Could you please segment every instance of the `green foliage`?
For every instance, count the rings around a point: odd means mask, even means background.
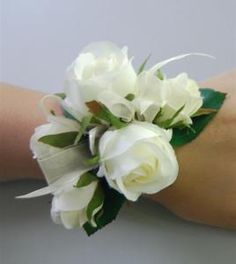
[[[66,132],[57,134],[47,135],[42,137],[38,139],[38,141],[51,146],[59,148],[63,148],[74,144],[76,138],[78,134],[78,131],[73,131],[69,132]]]
[[[109,187],[107,183],[104,180],[102,185],[104,194],[104,200],[102,209],[95,217],[95,221],[97,225],[96,227],[92,226],[89,222],[85,223],[83,227],[86,232],[89,236],[93,234],[97,231],[105,226],[114,220],[115,220],[122,206],[125,201],[126,200],[124,196],[115,190]]]
[[[127,124],[111,113],[105,106],[100,103],[99,103],[96,101],[90,101],[92,102],[87,102],[86,104],[88,107],[91,113],[95,115],[93,116],[96,118],[104,121],[110,125],[114,126],[117,129],[119,129],[126,126]]]
[[[98,164],[100,159],[99,155],[95,155],[97,156],[94,156],[91,158],[87,160],[86,159],[86,164],[91,166],[96,165]]]
[[[161,70],[162,69],[158,69],[156,75],[160,80],[164,80],[164,75]]]
[[[201,108],[191,117],[201,116],[202,115],[206,115],[217,112],[217,110],[215,109],[205,108]]]
[[[81,122],[80,125],[80,129],[78,134],[75,140],[75,144],[77,144],[80,140],[86,131],[86,130],[88,127],[91,121],[92,116],[90,115],[83,117]]]
[[[54,94],[64,100],[66,98],[66,94],[64,93],[56,93]]]
[[[84,174],[80,176],[80,178],[75,186],[75,187],[79,188],[87,186],[94,181],[98,181],[98,178],[96,176],[89,172],[88,172],[84,173]]]
[[[63,109],[63,115],[67,118],[73,120],[78,121],[76,118],[63,108],[62,111]]]
[[[104,193],[101,185],[99,183],[98,185],[91,200],[88,205],[86,212],[89,224],[96,228],[97,225],[95,219],[95,215],[101,210],[104,200]]]
[[[150,53],[140,66],[138,70],[138,74],[139,74],[144,71],[145,67],[147,63],[150,58],[151,54]]]
[[[131,93],[129,94],[125,97],[128,101],[130,101],[134,100],[135,96],[135,95]]]
[[[226,93],[219,92],[209,88],[202,88],[201,90],[200,88],[201,94],[201,95],[203,98],[203,103],[202,108],[205,108],[219,110],[221,107],[225,99],[226,95]]]
[[[172,117],[164,121],[160,122],[158,122],[158,115],[160,118],[162,109],[160,109],[160,110],[154,120],[155,120],[156,124],[163,128],[167,129],[171,127],[171,125],[174,121],[174,120],[180,113],[184,108],[186,106],[184,105],[178,109],[173,115]]]
[[[192,117],[193,123],[191,127],[179,128],[174,128],[173,131],[173,136],[171,142],[171,143],[174,147],[178,147],[188,143],[190,142],[197,137],[206,126],[213,118],[219,110],[221,107],[225,99],[226,95],[227,94],[219,92],[208,88],[203,88],[201,89],[200,89],[202,97],[203,97],[203,104],[201,112],[206,114],[199,115]],[[206,110],[204,112],[204,109],[208,109]]]

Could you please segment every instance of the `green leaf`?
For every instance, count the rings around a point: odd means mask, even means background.
[[[158,119],[162,116],[163,112],[162,114],[163,108],[160,108],[160,109],[154,118],[153,122],[154,124],[158,124]]]
[[[178,147],[188,143],[190,142],[197,137],[206,126],[213,118],[219,110],[221,107],[225,99],[226,95],[225,93],[218,92],[208,88],[204,88],[200,89],[202,97],[203,97],[203,104],[202,108],[210,109],[214,109],[215,111],[208,114],[209,115],[203,115],[192,117],[193,123],[191,127],[179,128],[174,128],[171,143],[174,147]]]
[[[171,127],[171,125],[174,120],[180,113],[184,108],[186,106],[184,105],[178,109],[173,115],[172,117],[162,122],[158,122],[158,119],[157,121],[155,117],[156,124],[160,125],[159,126],[167,129]]]
[[[97,165],[98,164],[100,159],[99,155],[97,155],[85,161],[86,165],[91,165],[89,166]]]
[[[208,108],[200,108],[192,117],[200,116],[203,115],[207,115],[213,113],[214,113],[218,110],[214,109]]]
[[[161,70],[162,69],[158,69],[156,75],[160,80],[164,80],[164,75]]]
[[[104,193],[101,184],[98,184],[98,185],[91,200],[88,205],[86,212],[89,224],[96,228],[97,226],[97,224],[95,220],[95,215],[101,210],[104,200]]]
[[[171,118],[169,122],[172,123],[174,119],[178,116],[183,109],[184,109],[185,105],[183,105],[183,106],[179,108]]]
[[[70,132],[66,132],[57,134],[47,135],[42,137],[38,139],[38,141],[52,146],[55,147],[59,148],[63,148],[74,144],[74,142],[78,134],[78,131],[72,131]]]
[[[104,201],[103,206],[101,211],[95,216],[95,220],[97,225],[97,227],[93,227],[92,225],[87,222],[83,227],[86,232],[89,236],[91,235],[111,222],[115,219],[119,212],[123,204],[126,200],[124,196],[115,190],[109,187],[105,180],[103,181]]]
[[[128,94],[125,98],[129,101],[133,101],[135,97],[135,95],[130,93],[131,94]]]
[[[56,93],[54,94],[64,100],[66,98],[66,94],[64,93]]]
[[[219,92],[209,88],[201,88],[200,91],[201,91],[201,95],[203,98],[203,103],[202,108],[209,108],[219,110],[221,107],[225,99],[226,95],[226,93]]]
[[[102,114],[104,118],[104,120],[107,118],[112,126],[113,126],[117,129],[119,129],[127,126],[127,123],[123,122],[109,111],[109,110],[105,108],[103,114]]]
[[[174,124],[169,126],[168,129],[177,128],[181,129],[186,128],[186,124],[181,120],[182,121],[179,121],[175,123]],[[191,126],[187,126],[187,127],[191,129]]]
[[[84,187],[88,185],[92,182],[94,181],[98,181],[98,178],[96,176],[89,172],[87,172],[80,176],[80,178],[75,186],[75,187],[79,188]]]
[[[81,138],[84,134],[91,121],[92,116],[91,115],[83,117],[81,122],[80,125],[80,129],[78,134],[75,140],[75,143],[73,144],[78,144],[78,142],[79,142]]]
[[[77,121],[78,121],[75,117],[71,115],[68,111],[63,108],[63,114],[66,118],[71,119]]]
[[[142,64],[140,66],[138,70],[138,76],[142,71],[143,73],[143,69],[144,70],[147,63],[150,58],[151,54],[149,54]]]
[[[95,117],[104,121],[118,129],[127,126],[127,123],[123,122],[117,117],[110,112],[105,106],[100,103],[99,103],[96,101],[90,101],[92,102],[87,102],[86,104],[88,107],[91,113],[93,113]]]

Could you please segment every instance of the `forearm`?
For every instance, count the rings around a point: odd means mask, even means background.
[[[230,228],[236,228],[236,133],[236,70],[232,72],[216,77],[199,85],[202,87],[207,87],[227,93],[227,97],[222,108],[209,125],[204,130],[199,137],[189,144],[177,149],[177,156],[180,168],[179,176],[173,185],[150,197],[164,205],[176,214],[186,219],[207,224]]]
[[[38,103],[44,93],[23,89],[5,84],[1,83],[0,86],[0,114],[1,132],[0,152],[1,156],[0,163],[1,172],[0,173],[0,180],[5,180],[25,178],[43,178],[36,161],[32,160],[32,154],[29,148],[29,140],[33,132],[35,127],[45,122],[45,118],[38,108]],[[225,104],[216,118],[221,118],[221,116],[229,116],[232,114],[231,101],[236,99],[232,94],[234,93],[232,84],[235,80],[235,71],[224,75],[219,76],[201,84],[201,87],[210,87],[229,93],[230,96]],[[188,152],[192,152],[191,147],[194,144],[189,144],[184,148],[179,149],[177,153],[181,163],[188,163],[189,156]],[[208,129],[203,134],[208,142],[210,133],[207,133]],[[211,125],[213,131],[217,123],[214,119]],[[161,197],[165,194],[168,196],[168,192],[162,192]],[[187,152],[187,155],[182,154]]]
[[[25,178],[44,178],[38,166],[36,161],[32,159],[32,154],[29,148],[29,140],[33,132],[35,127],[45,122],[45,119],[37,106],[44,93],[24,89],[1,83],[0,86],[0,121],[1,125],[0,136],[1,139],[0,144],[0,152],[1,156],[0,163],[0,180],[7,180]],[[232,82],[236,72],[231,72],[230,74],[222,75],[201,84],[202,87],[212,87],[218,90],[229,92],[232,90]],[[225,106],[220,112],[225,112],[230,111],[229,107]],[[183,151],[181,148],[178,152],[180,158]]]
[[[1,83],[0,86],[0,122],[1,126],[0,131],[0,157],[1,155],[0,164],[0,181],[27,178],[43,178],[42,174],[37,164],[37,162],[32,159],[32,154],[29,148],[29,141],[35,127],[45,122],[45,119],[40,111],[38,107],[38,101],[42,98],[43,94],[39,92],[24,89]]]

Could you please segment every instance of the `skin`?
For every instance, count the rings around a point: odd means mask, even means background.
[[[147,197],[159,203],[160,203],[177,215],[186,220],[202,223],[225,228],[236,229],[236,113],[236,70],[218,76],[200,84],[200,87],[210,87],[228,94],[227,98],[222,108],[214,119],[194,141],[176,150],[177,156],[179,162],[180,170],[177,180],[169,187],[154,195]],[[36,126],[45,123],[45,119],[37,106],[39,100],[43,97],[43,93],[27,90],[0,83],[0,121],[1,125],[0,136],[1,139],[0,144],[0,179],[1,181],[31,178],[38,179],[43,179],[43,176],[35,160],[32,160],[32,154],[29,148],[29,140]],[[56,106],[52,106],[57,112]]]
[[[160,203],[182,218],[192,221],[226,228],[236,228],[236,132],[236,69],[235,71],[218,76],[200,84],[200,87],[210,87],[223,92],[227,93],[227,98],[223,106],[214,119],[195,140],[176,150],[180,168],[179,176],[173,185],[152,196],[151,199]]]
[[[0,181],[4,181],[26,179],[45,179],[36,161],[32,159],[32,153],[29,147],[29,141],[31,136],[34,132],[35,127],[47,123],[46,118],[38,106],[40,99],[46,95],[40,92],[29,90],[3,83],[0,83],[0,139]],[[61,111],[55,103],[49,103],[51,109],[53,109],[56,114],[60,114]]]

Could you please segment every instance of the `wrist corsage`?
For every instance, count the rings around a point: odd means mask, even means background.
[[[67,69],[64,93],[45,96],[40,102],[40,106],[46,115],[48,123],[36,128],[30,142],[31,149],[47,180],[48,186],[19,198],[30,198],[48,194],[52,194],[51,216],[54,222],[60,224],[69,229],[83,227],[89,236],[114,220],[125,201],[137,201],[142,194],[154,194],[173,184],[178,175],[179,167],[175,153],[175,149],[195,139],[221,107],[225,98],[225,94],[206,88],[199,88],[198,84],[185,73],[181,73],[173,78],[168,78],[163,74],[162,69],[167,63],[193,55],[210,56],[205,54],[187,54],[178,56],[159,63],[146,70],[147,58],[136,72],[132,64],[132,60],[128,56],[126,47],[121,49],[109,42],[99,42],[88,45]],[[48,106],[56,104],[61,108],[61,113]]]

